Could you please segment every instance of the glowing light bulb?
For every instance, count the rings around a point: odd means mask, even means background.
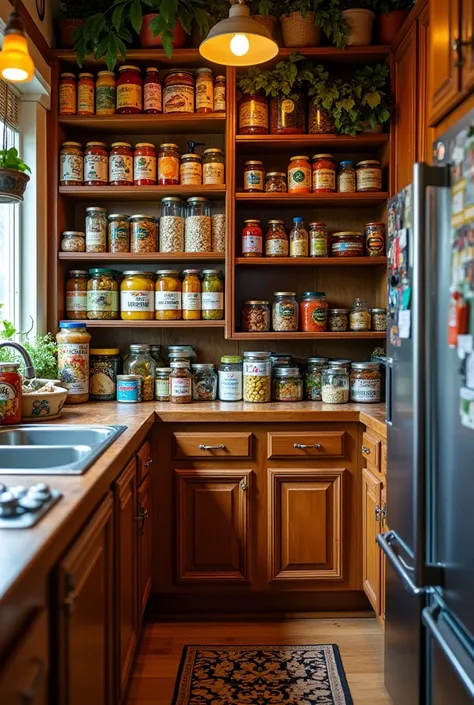
[[[230,49],[232,53],[236,56],[244,56],[249,50],[249,41],[248,37],[244,34],[235,34],[232,38],[230,42]]]

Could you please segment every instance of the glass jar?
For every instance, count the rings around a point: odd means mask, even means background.
[[[90,276],[87,286],[87,318],[91,320],[113,320],[118,319],[119,307],[119,287],[117,279],[117,273],[115,270],[100,268],[89,269]]]
[[[349,375],[347,370],[342,367],[328,367],[323,370],[322,377],[322,384],[321,397],[323,403],[332,404],[348,403],[349,399]]]
[[[155,67],[147,67],[146,71],[146,75],[143,86],[143,112],[146,114],[157,114],[162,113],[162,88],[159,76],[159,70]]]
[[[169,345],[168,348],[168,356],[170,364],[176,361],[183,361],[187,363],[190,369],[192,359],[196,359],[197,355],[195,349],[190,345]]]
[[[299,309],[295,292],[274,292],[275,299],[272,308],[272,326],[274,331],[289,332],[298,331],[299,315]]]
[[[192,74],[188,72],[180,70],[173,70],[169,72],[164,81],[163,98],[163,112],[168,114],[173,113],[194,113],[195,99],[195,89],[194,78]]]
[[[263,192],[264,188],[264,181],[265,173],[262,161],[254,160],[250,160],[245,162],[243,182],[243,188],[244,192]]]
[[[74,73],[62,73],[60,77],[59,90],[59,115],[75,115],[77,111],[77,99],[76,78]]]
[[[60,152],[60,160],[59,177],[61,186],[74,186],[83,185],[84,165],[84,158],[82,146],[79,142],[68,141],[63,143]]]
[[[182,316],[183,320],[201,320],[201,282],[198,269],[187,269],[183,271],[184,278],[182,284]]]
[[[165,360],[162,351],[162,345],[150,345],[150,354],[156,364],[157,368],[161,368],[166,366]]]
[[[22,419],[22,378],[19,373],[20,363],[6,362],[8,363],[0,363],[0,426],[20,424]]]
[[[226,109],[226,76],[220,75],[216,77],[214,84],[214,113],[225,113]]]
[[[220,270],[214,269],[206,269],[202,271],[203,278],[202,285],[202,320],[222,320],[224,317],[224,285]]]
[[[135,146],[133,163],[134,183],[135,186],[142,186],[155,185],[157,180],[157,160],[155,146],[151,143],[137,143]]]
[[[170,375],[173,368],[163,366],[161,367],[157,367],[156,371],[155,384],[155,400],[162,402],[170,402]]]
[[[69,277],[66,283],[66,315],[69,320],[87,320],[87,292],[88,272],[85,270],[70,270]]]
[[[101,142],[87,142],[84,154],[84,184],[87,186],[96,186],[107,185],[108,181],[108,155],[105,143]]]
[[[364,160],[357,163],[356,178],[357,192],[377,192],[382,190],[382,174],[381,165],[378,160]]]
[[[308,122],[308,130],[309,134],[331,134],[335,133],[335,123],[330,113],[319,106],[316,98],[310,99]]]
[[[215,401],[217,396],[217,384],[218,378],[214,368],[214,364],[202,363],[192,365],[193,382],[192,383],[194,401]]]
[[[364,255],[364,242],[362,233],[355,231],[341,231],[333,234],[332,237],[331,252],[333,257],[359,257]]]
[[[96,90],[96,115],[114,115],[116,108],[116,84],[115,73],[112,71],[101,71],[97,73]]]
[[[349,373],[351,366],[351,360],[345,359],[331,359],[333,360],[328,360],[327,366],[330,368],[343,368]]]
[[[159,270],[156,272],[157,278],[155,288],[155,316],[156,320],[180,320],[182,317],[182,284],[179,277],[179,272],[176,270]]]
[[[217,253],[225,253],[226,231],[226,221],[224,213],[213,213],[211,217],[211,242],[212,252]]]
[[[356,175],[354,162],[349,160],[344,160],[340,162],[337,177],[337,191],[340,193],[356,193]]]
[[[303,92],[298,91],[294,91],[291,98],[283,95],[279,95],[271,98],[271,103],[270,107],[271,113],[271,125],[270,130],[271,134],[301,134],[305,132],[306,128],[306,97]]]
[[[170,402],[176,404],[190,403],[192,400],[192,375],[186,362],[178,361],[171,363],[170,386]]]
[[[244,221],[244,226],[242,230],[242,257],[261,257],[263,252],[263,233],[260,225],[260,221],[256,219],[249,219]]]
[[[351,402],[362,403],[379,403],[381,399],[381,374],[379,364],[374,362],[363,362],[361,363],[353,363],[350,375],[350,398]]]
[[[304,217],[293,217],[293,227],[290,233],[290,257],[308,257],[309,242],[308,233],[304,227]]]
[[[124,142],[113,142],[109,154],[109,185],[114,186],[126,186],[133,185],[133,154],[131,144]]]
[[[116,401],[120,403],[137,403],[142,401],[142,378],[138,375],[117,375]]]
[[[243,332],[269,332],[271,329],[271,316],[269,304],[269,301],[265,300],[245,300],[241,312],[241,324]]]
[[[311,189],[311,166],[308,156],[300,155],[291,157],[288,169],[288,193],[310,193]]]
[[[59,330],[55,338],[58,344],[58,377],[68,392],[65,404],[83,403],[89,401],[89,349],[91,336],[87,331],[85,324],[81,322],[59,321]]]
[[[233,402],[242,400],[243,390],[243,376],[242,357],[237,355],[235,356],[222,356],[220,367],[218,373],[218,397],[220,401],[228,401]]]
[[[312,173],[312,190],[316,193],[332,193],[336,191],[336,168],[334,158],[331,154],[313,154]]]
[[[371,330],[379,332],[385,332],[387,329],[387,312],[385,308],[371,308]]]
[[[142,85],[141,72],[138,67],[130,65],[121,65],[118,70],[119,74],[116,88],[117,114],[137,114],[142,112]]]
[[[281,192],[279,193],[287,192],[287,177],[286,173],[282,172],[267,172],[266,175],[265,192],[269,193],[276,192]]]
[[[284,367],[294,367],[292,359],[292,355],[281,353],[274,353],[270,353],[270,358],[272,366],[272,369],[277,366]]]
[[[270,220],[268,223],[268,228],[265,240],[265,255],[268,257],[287,257],[289,254],[289,242],[288,235],[284,226],[284,220]]]
[[[153,320],[155,316],[155,290],[154,277],[153,273],[134,270],[128,270],[123,272],[123,278],[120,285],[120,308],[122,320]]]
[[[322,397],[321,395],[322,389],[322,374],[327,364],[327,358],[323,358],[309,357],[304,381],[305,395],[305,399],[309,401],[321,401]]]
[[[161,202],[161,215],[159,223],[160,235],[160,252],[184,252],[185,246],[185,204],[180,198],[172,196],[163,198]]]
[[[142,401],[152,401],[154,398],[154,389],[156,370],[156,364],[150,354],[150,346],[145,344],[132,344],[130,347],[130,353],[126,358],[124,362],[124,374],[131,375],[139,375],[142,381],[141,388],[141,393]]]
[[[179,146],[173,143],[162,143],[158,153],[158,185],[179,185],[180,169],[180,165]]]
[[[129,217],[130,227],[131,249],[131,253],[157,253],[158,227],[157,218],[144,214],[136,214]]]
[[[200,155],[194,152],[181,155],[179,171],[179,179],[181,185],[202,185],[202,160]]]
[[[107,218],[105,209],[98,207],[86,207],[85,229],[86,251],[96,253],[105,253],[107,249],[106,245],[107,239]]]
[[[211,69],[207,68],[199,68],[196,72],[195,92],[196,94],[196,113],[212,113],[214,109],[214,81]]]
[[[92,73],[80,73],[77,88],[77,114],[85,116],[90,115],[94,115],[94,101],[95,95],[94,78]]]
[[[273,369],[272,388],[272,401],[295,402],[302,401],[303,397],[303,381],[298,367],[277,367]]]
[[[113,253],[121,253],[130,252],[130,231],[129,216],[126,214],[110,214],[107,219],[108,223],[107,227],[108,235],[108,252]]]
[[[90,400],[95,401],[112,401],[116,399],[116,395],[117,377],[120,372],[121,363],[121,359],[118,348],[94,348],[90,350],[90,377],[89,382]]]
[[[325,292],[303,292],[300,306],[300,312],[301,330],[305,332],[325,332],[327,329],[327,323],[328,307]]]
[[[210,148],[205,150],[204,149],[203,163],[203,185],[223,185],[225,182],[225,159],[222,150],[218,148]]]
[[[185,252],[210,252],[212,244],[211,231],[212,226],[211,221],[211,207],[209,201],[204,197],[192,197],[187,199],[188,208],[185,223]]]
[[[369,331],[371,326],[371,318],[367,302],[355,297],[353,306],[350,312],[350,331],[360,332]]]
[[[271,368],[270,353],[261,351],[246,351],[243,355],[244,359],[243,364],[243,401],[251,403],[267,403],[271,401]]]
[[[240,134],[267,134],[269,130],[269,117],[268,102],[266,98],[257,94],[247,94],[242,96],[238,104],[238,122]]]
[[[328,330],[331,332],[345,332],[349,330],[349,309],[335,309],[337,308],[328,310]]]
[[[61,248],[62,252],[86,252],[85,237],[85,233],[77,231],[65,231],[62,233]]]
[[[329,237],[326,224],[322,222],[311,222],[309,225],[309,257],[328,257],[329,253]]]
[[[384,255],[385,243],[385,224],[382,222],[374,222],[370,223],[366,223],[364,230],[366,252],[368,256],[380,257]]]

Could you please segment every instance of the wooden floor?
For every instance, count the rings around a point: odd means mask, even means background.
[[[376,619],[292,619],[281,621],[247,622],[243,621],[229,622],[206,622],[152,623],[145,626],[141,647],[137,657],[129,694],[128,705],[170,705],[183,646],[187,644],[298,644],[335,643],[339,646],[354,705],[390,705],[390,700],[385,691],[383,683],[383,634]]]

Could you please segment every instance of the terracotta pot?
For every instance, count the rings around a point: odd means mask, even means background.
[[[62,48],[73,48],[74,44],[74,34],[77,29],[85,23],[85,19],[59,19],[57,22],[58,35],[59,39],[59,46]]]
[[[314,24],[315,12],[308,12],[304,18],[299,12],[294,12],[289,15],[284,14],[280,17],[280,21],[283,38],[284,47],[301,47],[318,46],[321,39],[321,28]]]
[[[377,34],[379,43],[384,45],[388,44],[392,44],[410,11],[408,10],[393,10],[388,14],[382,13],[377,16]]]
[[[163,45],[161,35],[153,37],[150,27],[150,23],[157,17],[157,12],[143,15],[142,27],[139,34],[139,43],[142,48],[161,48]],[[177,20],[173,35],[172,46],[175,48],[182,48],[186,41],[187,35],[180,22]]]
[[[23,196],[30,178],[26,173],[14,169],[4,168],[0,168],[0,203],[18,203],[23,201]]]
[[[277,39],[276,31],[277,27],[277,18],[273,16],[252,15],[252,19],[253,19],[261,24],[267,29],[269,33],[272,38]]]
[[[375,15],[371,10],[363,9],[350,9],[342,12],[342,15],[348,26],[350,31],[350,35],[347,39],[347,46],[355,46],[370,45],[371,42],[373,23]]]
[[[362,132],[369,133],[381,133],[383,129],[383,128],[382,124],[377,124],[374,129],[371,126],[369,122],[364,120],[361,124],[361,126]]]

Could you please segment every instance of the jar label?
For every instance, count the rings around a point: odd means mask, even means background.
[[[87,292],[83,291],[66,291],[66,311],[71,312],[87,312]]]
[[[84,181],[99,181],[104,184],[108,184],[108,160],[107,156],[95,155],[86,155],[84,159]]]
[[[270,377],[271,373],[271,360],[259,361],[243,361],[243,371],[245,376],[265,376]]]
[[[239,128],[250,127],[262,127],[268,130],[268,106],[255,100],[251,100],[240,105],[239,112]]]
[[[319,307],[314,309],[311,313],[311,318],[317,328],[322,331],[326,330],[328,308],[323,307]]]
[[[194,100],[195,94],[194,87],[188,85],[181,84],[166,86],[163,91],[163,113],[194,113]]]
[[[158,158],[158,180],[170,180],[179,181],[179,173],[180,165],[179,158],[174,156],[163,156]]]
[[[206,108],[212,110],[214,109],[213,102],[213,97],[214,93],[213,88],[213,81],[211,77],[207,78],[201,78],[196,81],[196,110]]]
[[[246,170],[244,174],[244,190],[259,190],[263,191],[264,185],[264,178],[262,170]]]
[[[16,416],[17,412],[19,412],[19,394],[17,389],[15,386],[4,381],[0,381],[0,418],[2,421],[6,418],[10,419],[12,417]],[[17,414],[20,418],[21,413]],[[18,422],[21,420],[18,417]]]
[[[202,181],[202,167],[201,163],[197,162],[189,161],[180,164],[179,174],[180,172],[180,181],[181,185],[201,185]]]
[[[96,87],[96,114],[115,114],[116,90],[115,86],[109,86],[105,85]]]
[[[289,99],[285,99],[281,101],[281,109],[282,113],[291,114],[295,109],[295,104],[293,100]]]
[[[313,191],[328,190],[335,191],[336,185],[336,174],[334,169],[319,168],[313,171]]]
[[[121,291],[120,301],[121,311],[126,312],[142,311],[147,312],[154,312],[154,292],[137,290],[138,291],[129,290],[127,291]]]
[[[347,252],[353,256],[363,254],[363,248],[360,242],[347,242],[334,242],[332,245],[332,253],[335,254]]]
[[[353,379],[351,382],[351,401],[362,402],[380,402],[380,394],[381,388],[380,379]]]
[[[83,183],[84,162],[83,157],[79,155],[65,154],[60,155],[60,181],[68,182]]]
[[[169,398],[170,394],[170,379],[168,378],[164,379],[158,378],[155,381],[155,396],[158,398]]]
[[[237,371],[227,370],[218,372],[218,378],[219,390],[218,395],[220,400],[225,401],[238,401],[242,399],[243,392],[242,389],[242,371]]]
[[[116,246],[125,243],[128,245],[129,235],[129,230],[128,225],[121,225],[113,223],[109,223],[108,229],[109,231],[109,246]]]
[[[267,256],[276,256],[274,255],[283,256],[288,256],[288,241],[281,239],[271,239],[266,241],[265,250]]]
[[[310,190],[311,180],[311,170],[309,166],[298,166],[288,168],[288,191],[299,192],[297,191],[306,192]]]
[[[157,83],[145,83],[144,88],[144,106],[143,104],[144,111],[151,110],[162,111],[162,89],[161,84]]]
[[[89,390],[89,343],[58,343],[58,372],[59,378],[68,390],[68,394],[72,395],[87,394]]]
[[[81,113],[87,112],[88,113],[94,113],[94,86],[79,83],[78,88],[78,112]]]
[[[134,181],[147,180],[156,181],[157,158],[153,156],[136,156],[134,159]]]
[[[105,226],[99,229],[93,228],[86,228],[86,249],[90,247],[97,246],[105,246],[106,241],[106,237]]]
[[[109,181],[112,182],[123,181],[129,183],[133,183],[133,160],[132,156],[126,155],[111,155],[109,158]]]
[[[118,292],[114,291],[101,290],[99,291],[87,291],[87,310],[95,312],[116,312],[119,310],[118,303]]]
[[[65,83],[60,86],[59,95],[59,114],[72,113],[76,113],[76,90],[75,85]]]
[[[224,306],[224,294],[219,292],[202,292],[202,311],[213,310],[223,310]]]
[[[310,255],[313,257],[324,257],[328,256],[328,241],[327,237],[323,236],[310,236]]]
[[[371,317],[368,311],[358,310],[360,311],[350,312],[350,327],[352,331],[366,331],[370,330],[371,321]]]
[[[295,306],[292,304],[283,304],[279,303],[281,304],[276,304],[277,314],[280,318],[288,320],[292,320],[295,315]]]
[[[367,189],[372,189],[381,190],[381,168],[359,168],[356,173],[357,175],[357,191],[363,191]]]
[[[137,84],[126,83],[117,86],[117,93],[116,97],[117,101],[117,109],[130,108],[137,109],[141,111],[142,107],[142,86]]]
[[[201,293],[193,292],[183,292],[182,297],[182,305],[183,311],[201,310]]]
[[[290,243],[290,255],[293,257],[308,257],[308,243],[306,239],[302,239],[300,240],[292,240]]]
[[[371,255],[383,255],[384,247],[384,239],[383,235],[379,232],[374,231],[367,236],[366,242],[367,250]]]
[[[244,235],[242,239],[242,249],[243,253],[255,252],[256,253],[262,254],[262,236]]]
[[[224,163],[212,162],[211,163],[203,164],[203,185],[220,184],[224,184],[225,179],[224,176]]]
[[[225,86],[217,85],[214,88],[214,112],[225,112],[226,106],[226,93]]]
[[[181,292],[171,291],[155,291],[155,311],[161,311],[172,310],[174,311],[181,310]]]
[[[170,377],[170,397],[186,397],[192,395],[192,379],[189,377],[185,377],[179,378]]]
[[[140,397],[141,384],[141,380],[121,380],[117,382],[117,401],[124,402],[138,402]]]
[[[111,400],[115,398],[116,383],[114,362],[112,361],[95,361],[91,363],[90,376],[90,381],[89,379],[91,397],[104,398],[107,400]]]
[[[354,193],[356,189],[356,184],[355,173],[352,171],[345,172],[340,172],[338,176],[338,191],[341,193]]]

